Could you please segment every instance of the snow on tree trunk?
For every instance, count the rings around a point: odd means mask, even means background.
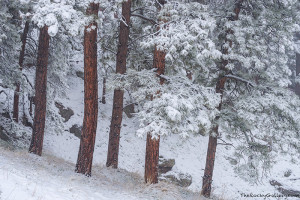
[[[35,86],[35,101],[34,99],[35,105],[34,120],[33,129],[31,143],[29,148],[29,152],[36,154],[41,156],[42,152],[43,142],[44,136],[45,120],[46,112],[47,80],[47,69],[49,49],[49,45],[50,37],[48,33],[48,28],[49,27],[45,26],[40,29],[38,52],[36,71]]]
[[[84,34],[84,116],[82,132],[81,136],[79,152],[75,170],[77,173],[81,173],[90,176],[91,172],[93,156],[95,141],[97,125],[98,113],[98,92],[97,69],[97,23],[94,21],[85,27]],[[87,15],[91,15],[98,16],[99,4],[91,3],[87,11]]]
[[[202,185],[202,189],[201,194],[206,197],[209,198],[211,193],[211,188],[213,172],[214,166],[215,156],[217,145],[217,138],[219,135],[219,127],[220,126],[216,125],[213,130],[214,134],[209,136],[208,148],[207,152],[206,163],[203,179]],[[219,105],[218,110],[221,110],[222,105],[223,93],[225,86],[227,78],[220,76],[216,86],[216,92],[220,94],[221,94],[221,100]],[[234,13],[235,14],[228,19],[233,21],[238,20],[238,18],[243,1],[244,0],[240,0],[235,3]],[[229,61],[227,60],[222,60],[221,64],[220,69],[227,74],[229,73],[226,67]],[[232,47],[232,41],[227,39],[227,35],[232,34],[234,30],[230,29],[226,31],[225,42],[226,43],[228,43],[230,48]],[[222,51],[223,54],[228,54],[228,48],[223,48]],[[217,122],[220,116],[219,117],[215,117]]]
[[[148,133],[147,136],[146,148],[145,167],[145,173],[144,177],[146,183],[155,184],[153,183],[158,183],[158,169],[159,151],[159,147],[160,137],[156,138],[152,138],[152,137],[151,133]],[[154,53],[154,66],[157,70],[157,75],[159,76],[164,74],[165,70],[165,57],[166,53],[155,48]],[[164,84],[164,79],[160,77],[160,84]],[[160,92],[159,90],[158,93]]]
[[[21,39],[22,43],[22,45],[19,57],[19,67],[21,71],[22,71],[24,59],[27,36],[29,29],[29,21],[26,21],[25,25]],[[17,122],[18,122],[19,114],[19,97],[20,87],[20,83],[16,83],[16,88],[14,94],[13,112],[13,119]]]
[[[111,166],[114,168],[118,168],[118,162],[119,146],[121,126],[122,121],[123,105],[123,101],[124,91],[121,89],[115,89],[114,91],[112,115],[110,128],[109,139],[107,159],[106,165],[107,167]],[[129,0],[122,3],[122,17],[123,19],[120,23],[120,27],[119,40],[117,56],[116,73],[123,74],[126,72],[126,61],[128,49],[129,29],[130,24],[131,6],[131,0]]]

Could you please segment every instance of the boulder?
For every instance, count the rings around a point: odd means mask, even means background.
[[[290,169],[286,171],[285,170],[284,175],[285,177],[289,177],[292,173],[292,171]]]
[[[0,126],[0,139],[7,142],[11,140],[10,139],[6,133],[6,132],[2,126]]]
[[[84,80],[84,72],[80,71],[76,71],[76,73],[77,77],[82,78],[80,79]]]
[[[128,118],[132,118],[133,117],[133,113],[135,113],[134,108],[134,104],[132,104],[134,103],[130,104],[124,107],[123,110],[127,116]]]
[[[75,124],[69,129],[70,133],[73,133],[76,137],[80,138],[81,136],[82,126],[80,126],[76,124]]]
[[[166,159],[161,156],[159,157],[158,172],[160,174],[164,174],[172,170],[172,169],[175,164],[175,159]]]
[[[62,105],[61,103],[57,102],[55,102],[55,106],[59,109],[59,114],[63,117],[65,121],[63,122],[67,122],[71,117],[72,116],[74,115],[74,111],[71,109],[67,107],[67,108]]]
[[[270,183],[273,186],[282,194],[289,197],[300,197],[300,191],[284,187],[282,184],[275,180],[271,180]]]
[[[167,174],[163,176],[162,176],[161,180],[165,180],[179,186],[183,187],[187,187],[191,185],[192,183],[192,176],[190,174],[178,173],[175,172]]]

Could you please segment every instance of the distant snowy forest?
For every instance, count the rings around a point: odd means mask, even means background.
[[[198,199],[206,198],[223,199],[266,198],[270,199],[291,198],[300,198],[300,1],[296,0],[0,0],[0,150],[0,174],[5,174],[9,168],[15,168],[9,163],[14,162],[19,175],[5,185],[5,175],[0,175],[0,199],[20,199],[23,193],[13,197],[14,192],[9,189],[8,184],[17,184],[21,179],[22,169],[26,175],[30,169],[21,165],[41,165],[59,181],[64,182],[48,165],[61,166],[61,170],[67,170],[86,175],[80,180],[86,183],[88,179],[100,176],[98,170],[121,181],[106,183],[113,185],[130,183],[140,179],[135,177],[131,180],[114,174],[116,170],[128,178],[128,173],[136,173],[144,179],[138,186],[159,190],[155,185],[162,182],[188,188],[187,190],[170,188],[169,192],[177,190],[175,196],[163,195],[163,191],[151,196],[145,189],[135,194],[126,189],[129,196],[104,192],[99,196],[90,191],[82,199]],[[54,199],[73,199],[62,192],[62,196],[53,196]],[[36,170],[46,180],[48,175],[38,168],[31,168]],[[32,190],[27,199],[39,199]],[[47,199],[48,193],[40,193],[41,199]],[[70,173],[66,172],[62,175],[67,179]],[[78,187],[88,188],[81,184],[77,180]],[[106,166],[93,168],[96,164]],[[56,159],[63,159],[63,165]],[[31,179],[23,184],[33,183]]]

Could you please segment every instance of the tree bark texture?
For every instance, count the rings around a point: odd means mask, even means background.
[[[29,152],[36,154],[41,156],[42,152],[44,134],[45,122],[46,111],[47,81],[47,69],[49,49],[49,45],[50,37],[48,34],[48,28],[49,27],[45,26],[40,29],[38,52],[36,71],[35,86],[35,105],[34,120],[32,136]]]
[[[145,168],[145,173],[144,177],[146,183],[155,184],[153,183],[158,183],[158,170],[159,150],[159,146],[160,140],[159,136],[158,139],[152,138],[152,137],[151,133],[148,133],[147,136],[146,147]],[[166,53],[155,48],[154,53],[154,60],[153,65],[155,66],[153,67],[157,69],[157,75],[159,76],[164,74],[165,70],[165,57]],[[164,79],[160,77],[160,84],[164,84]],[[159,90],[158,93],[160,92]]]
[[[158,169],[159,151],[160,137],[156,138],[152,138],[152,134],[148,132],[147,137],[146,146],[145,167],[145,171],[144,178],[146,183],[148,183],[153,184],[158,183]],[[155,46],[154,53],[153,68],[157,69],[156,71],[157,75],[160,79],[160,84],[164,84],[164,79],[159,75],[163,75],[165,72],[165,59],[166,53],[162,50],[160,50],[156,47]],[[162,9],[160,8],[167,2],[164,0],[159,0],[158,3],[159,3],[158,8],[158,10]],[[158,95],[161,91],[157,91]],[[161,21],[161,19],[158,20]],[[160,27],[157,28],[160,29]]]
[[[202,186],[202,190],[201,194],[206,197],[209,198],[211,193],[211,189],[212,179],[214,167],[215,156],[217,145],[217,139],[219,135],[219,127],[220,126],[216,125],[213,130],[213,131],[215,135],[213,136],[209,136],[208,148],[207,152],[206,163],[203,179]],[[216,92],[220,94],[221,94],[221,100],[218,107],[218,110],[221,110],[222,107],[223,93],[225,86],[227,78],[225,77],[220,76],[216,86]],[[239,0],[235,3],[234,14],[234,15],[229,18],[229,20],[234,21],[238,20],[238,17],[244,0]],[[226,69],[226,65],[230,62],[227,60],[222,60],[222,62],[220,68],[223,71],[227,74],[230,72]],[[233,30],[229,28],[226,32],[226,36],[230,34],[233,34]],[[227,39],[227,36],[224,41],[229,43],[229,47],[232,47],[232,41]],[[228,48],[223,48],[222,51],[223,54],[228,54]],[[217,122],[220,117],[221,116],[217,116],[215,120],[216,120]]]
[[[22,45],[19,57],[19,65],[20,71],[22,71],[24,59],[26,43],[28,33],[29,29],[29,21],[26,21],[23,32],[21,39]],[[18,122],[19,116],[19,100],[20,84],[18,81],[16,84],[16,88],[14,94],[13,112],[13,119],[17,122]]]
[[[159,148],[160,140],[159,136],[158,139],[152,138],[152,137],[151,133],[148,133],[147,136],[146,149],[145,168],[145,174],[144,179],[145,177],[145,182],[148,183],[153,184],[158,183],[158,168],[159,152]]]
[[[98,92],[97,69],[97,23],[94,21],[85,27],[84,34],[84,116],[82,132],[81,136],[80,145],[76,167],[75,172],[84,174],[87,176],[91,176],[91,171],[92,167],[93,155],[95,142],[98,114]],[[95,19],[98,16],[99,4],[91,3],[87,11],[87,15],[94,15]]]
[[[209,136],[208,149],[207,151],[206,164],[203,178],[202,189],[202,195],[206,197],[210,197],[211,191],[211,187],[213,172],[214,166],[215,156],[217,145],[217,138],[219,135],[219,127],[217,124],[212,131],[215,133],[215,136]],[[221,101],[219,104],[218,110],[221,110],[222,105],[222,101],[223,93],[226,81],[226,80],[225,76],[224,78],[221,78],[217,84],[216,88],[216,92],[221,94]],[[217,121],[219,118],[219,116],[217,116],[215,120]]]
[[[118,162],[119,146],[121,126],[122,121],[123,107],[123,103],[124,91],[121,89],[115,89],[114,91],[112,115],[110,128],[109,139],[107,159],[106,165],[107,167],[111,166],[114,168],[118,168]],[[126,72],[126,62],[128,49],[129,31],[131,11],[131,0],[127,0],[122,3],[122,13],[123,21],[120,22],[119,42],[118,47],[117,58],[116,69],[116,73],[123,74]]]

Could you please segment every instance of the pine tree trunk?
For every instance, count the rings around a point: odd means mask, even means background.
[[[32,138],[29,150],[29,152],[36,154],[41,156],[42,152],[43,142],[44,136],[45,120],[46,112],[47,80],[47,69],[49,49],[49,45],[50,37],[48,34],[48,28],[49,27],[45,26],[40,29],[38,52],[36,71],[35,86],[35,105],[34,122],[33,127]]]
[[[213,130],[215,136],[209,136],[208,149],[207,151],[206,164],[203,178],[202,189],[202,195],[206,197],[210,197],[211,191],[211,186],[213,173],[214,167],[215,156],[217,145],[217,138],[219,135],[219,127],[220,126],[216,125]],[[219,105],[218,110],[221,110],[222,105],[222,101],[223,93],[226,81],[226,78],[221,78],[216,87],[216,92],[220,94],[221,94],[221,101]],[[216,117],[216,121],[220,118],[218,117],[220,116]]]
[[[106,104],[106,77],[103,77],[103,83],[102,98],[102,102],[101,100],[102,104]]]
[[[29,29],[29,21],[26,21],[25,25],[21,39],[22,43],[22,45],[19,57],[19,65],[20,71],[22,71],[24,59],[25,51],[26,42]],[[16,83],[16,88],[14,94],[13,112],[13,119],[17,122],[18,122],[19,114],[19,97],[20,87],[20,83]]]
[[[151,133],[148,133],[147,136],[146,147],[145,168],[145,175],[144,173],[145,182],[148,183],[153,184],[158,183],[158,168],[159,152],[159,148],[160,138],[156,139],[152,137]],[[155,48],[154,53],[154,63],[153,61],[154,67],[158,70],[156,71],[158,76],[163,75],[165,71],[165,57],[166,53]],[[164,79],[160,77],[160,84],[164,84]],[[158,93],[160,92],[159,90]]]
[[[145,177],[145,182],[148,183],[153,184],[158,183],[158,169],[159,151],[159,146],[160,140],[159,136],[158,139],[154,139],[150,133],[148,133],[147,136],[146,149],[145,168],[145,174],[144,179]]]
[[[206,163],[203,179],[202,186],[202,190],[201,194],[206,197],[209,198],[211,193],[211,189],[212,179],[214,167],[215,156],[217,145],[217,138],[219,135],[219,127],[217,124],[216,127],[214,127],[213,131],[215,135],[213,136],[209,136],[208,148],[207,152]],[[217,83],[216,88],[216,92],[220,94],[221,94],[221,100],[218,109],[220,111],[222,107],[223,93],[225,87],[226,81],[226,77],[219,77],[219,81]],[[242,4],[244,0],[238,0],[235,4],[234,13],[235,14],[228,19],[232,21],[238,20],[238,18],[241,8]],[[220,68],[223,71],[227,74],[229,73],[227,69],[226,70],[226,65],[230,62],[227,60],[222,60],[222,62]],[[232,41],[227,39],[227,36],[225,36],[225,41],[229,43],[229,47],[232,47]],[[228,48],[223,48],[222,53],[224,54],[228,54]],[[230,29],[226,31],[226,34],[233,34],[233,31],[234,30]],[[217,122],[220,116],[219,117],[215,117]]]
[[[98,115],[98,92],[97,69],[97,24],[95,21],[85,27],[84,36],[84,116],[83,125],[78,156],[75,172],[85,174],[86,176],[90,176],[91,172],[93,156],[95,141],[97,125]],[[98,16],[99,4],[91,3],[87,10],[87,14],[90,15]]]
[[[119,146],[121,126],[122,121],[123,107],[123,101],[124,91],[120,89],[115,89],[114,91],[112,115],[110,128],[109,139],[107,159],[106,165],[107,167],[111,166],[114,168],[118,168],[118,162]],[[122,3],[122,13],[123,19],[125,23],[121,21],[120,24],[119,42],[117,56],[116,73],[123,74],[126,72],[126,61],[128,49],[129,29],[130,24],[131,6],[131,0],[127,0]]]

